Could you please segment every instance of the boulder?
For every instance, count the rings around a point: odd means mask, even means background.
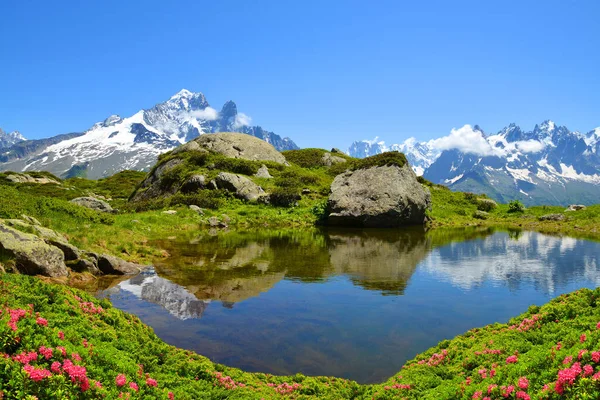
[[[176,210],[166,210],[161,213],[169,215],[173,215],[177,214],[177,211]]]
[[[185,143],[186,144],[180,146],[173,150],[172,154],[177,154],[188,151],[189,152],[199,152],[208,153],[208,151],[200,146],[197,142],[193,141],[189,141],[191,142]]]
[[[204,149],[218,153],[228,157],[259,161],[271,161],[281,164],[288,165],[286,158],[270,144],[262,140],[250,135],[239,133],[217,133],[213,134],[204,134],[195,139],[194,142]]]
[[[270,179],[274,178],[270,175],[268,168],[264,165],[262,165],[254,176],[260,178]]]
[[[346,154],[343,151],[337,148],[332,148],[331,151],[331,153]]]
[[[23,220],[33,225],[37,225],[40,226],[42,225],[36,218],[22,214],[21,217]]]
[[[331,225],[366,227],[398,227],[404,225],[424,224],[426,210],[430,208],[430,193],[418,182],[415,174],[407,162],[404,166],[381,166],[344,172],[336,177],[331,186],[331,192],[328,203],[329,214],[327,222]]]
[[[541,221],[561,221],[565,220],[565,216],[562,214],[545,214],[547,215],[540,216],[539,219]]]
[[[199,207],[196,205],[189,205],[189,209],[199,214],[199,215],[203,215],[204,213],[203,209]]]
[[[60,185],[60,182],[56,180],[49,177],[34,177],[28,174],[13,173],[6,176],[6,179],[14,183],[24,183],[47,184],[53,184]]]
[[[324,166],[329,167],[336,164],[345,163],[347,160],[343,158],[336,156],[335,156],[328,152],[327,152],[325,153],[324,153],[320,161],[320,164]]]
[[[180,189],[181,193],[192,193],[206,188],[206,179],[204,175],[194,174],[189,177],[182,185]]]
[[[97,264],[98,268],[101,272],[105,274],[118,275],[127,275],[136,274],[140,272],[144,267],[144,266],[134,263],[128,262],[119,258],[104,254],[97,256]]]
[[[220,172],[215,179],[215,181],[217,188],[226,190],[233,193],[237,197],[249,201],[255,201],[260,197],[264,195],[263,189],[248,178],[244,176],[225,172]]]
[[[585,205],[581,205],[571,204],[573,205],[569,205],[567,209],[564,210],[568,212],[583,210],[587,208],[586,207]]]
[[[71,200],[72,203],[94,210],[102,212],[113,213],[114,211],[112,207],[105,201],[92,197],[80,197]]]
[[[42,275],[50,277],[60,277],[67,276],[68,272],[65,262],[64,256],[62,251],[56,247],[50,245],[40,238],[32,234],[19,231],[4,224],[0,224],[0,251],[15,259],[16,268],[19,272],[29,275]]]

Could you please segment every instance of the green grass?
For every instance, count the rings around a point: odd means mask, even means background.
[[[0,397],[7,399],[77,399],[118,398],[121,393],[140,399],[166,399],[171,395],[176,399],[273,399],[282,398],[305,399],[481,399],[490,392],[492,398],[571,399],[595,399],[600,388],[600,288],[593,291],[584,289],[559,297],[540,307],[536,306],[505,324],[495,324],[473,329],[450,340],[445,340],[407,362],[399,372],[382,384],[366,385],[333,377],[279,376],[247,372],[217,364],[198,354],[167,345],[136,317],[116,309],[106,300],[100,301],[83,292],[64,286],[46,283],[38,278],[0,273]],[[119,387],[117,377],[122,374],[128,383]],[[23,355],[35,353],[28,361],[18,361]],[[78,366],[78,371],[64,367],[70,362]],[[11,326],[11,315],[18,316]],[[44,375],[34,379],[36,371]]]

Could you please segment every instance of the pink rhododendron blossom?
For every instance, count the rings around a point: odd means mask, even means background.
[[[516,363],[518,362],[518,357],[516,355],[512,355],[507,358],[506,361],[507,364]]]
[[[46,326],[48,325],[48,321],[45,318],[39,317],[36,319],[36,323],[41,326]]]
[[[583,367],[583,372],[585,377],[592,375],[594,371],[593,367],[590,365],[588,364]]]
[[[129,387],[135,391],[136,392],[138,392],[139,388],[137,384],[138,383],[132,382],[130,382]]]
[[[116,385],[119,387],[121,387],[125,385],[127,380],[126,376],[123,374],[118,374],[115,380]]]
[[[519,388],[523,389],[527,389],[529,385],[529,382],[527,378],[525,377],[521,377],[518,382],[518,384]]]
[[[157,381],[151,378],[147,378],[146,380],[146,384],[149,386],[153,387],[157,387]]]

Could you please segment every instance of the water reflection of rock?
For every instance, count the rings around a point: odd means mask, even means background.
[[[182,320],[193,318],[200,318],[208,306],[210,302],[199,300],[185,288],[158,276],[153,269],[149,269],[130,279],[119,283],[118,287],[122,290],[129,292],[142,299],[161,306],[174,316]]]
[[[417,265],[426,257],[432,247],[454,241],[489,235],[492,231],[446,232],[442,235],[431,236],[422,230],[345,230],[294,232],[248,232],[244,233],[230,232],[218,237],[206,237],[183,245],[171,242],[162,242],[172,257],[156,263],[155,267],[159,275],[183,286],[199,300],[218,300],[228,303],[236,303],[268,291],[283,279],[313,282],[325,280],[333,276],[348,275],[353,282],[367,289],[379,291],[385,294],[401,295]]]
[[[411,231],[362,231],[358,234],[354,233],[341,232],[329,234],[329,247],[330,261],[335,274],[349,274],[354,283],[370,290],[378,290],[385,294],[401,295],[419,263],[429,254],[431,247],[431,241],[423,231],[409,230]]]

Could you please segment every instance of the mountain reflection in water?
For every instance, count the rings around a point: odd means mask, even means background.
[[[333,375],[368,382],[381,381],[398,371],[404,362],[437,343],[474,327],[498,321],[503,322],[524,311],[531,304],[542,304],[558,294],[584,286],[593,287],[600,281],[600,245],[594,242],[549,236],[530,232],[495,232],[488,228],[464,230],[339,230],[226,232],[215,236],[207,235],[184,241],[162,241],[155,243],[173,256],[156,262],[154,268],[97,293],[103,297],[108,296],[117,307],[136,314],[169,343],[196,351],[218,362],[252,371],[285,374]]]

